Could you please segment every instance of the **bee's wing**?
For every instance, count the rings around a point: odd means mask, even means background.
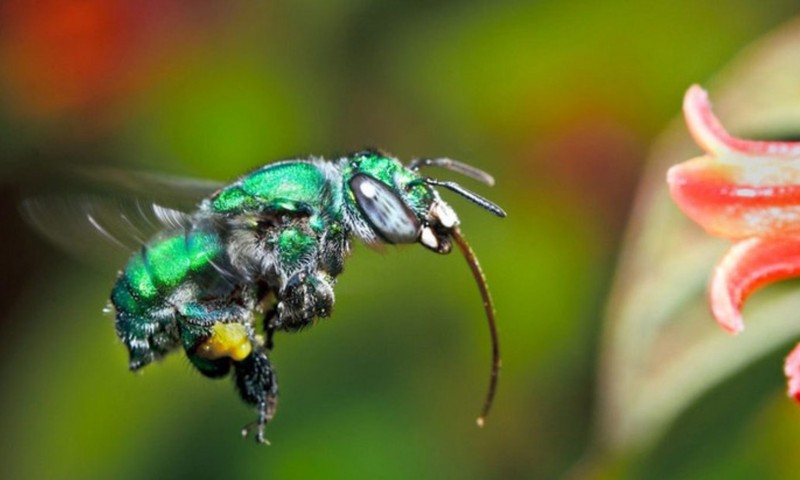
[[[54,194],[30,197],[22,201],[20,208],[24,219],[42,235],[54,244],[71,253],[96,256],[100,254],[105,256],[111,250],[129,253],[145,244],[153,235],[162,230],[182,229],[188,222],[187,214],[142,199],[86,194],[60,195]]]
[[[138,171],[128,171],[111,168],[97,168],[87,169],[83,168],[73,174],[79,190],[72,186],[71,191],[89,192],[146,199],[174,210],[189,212],[193,211],[201,199],[210,195],[224,186],[218,181]]]
[[[84,258],[116,260],[145,245],[155,234],[165,231],[180,231],[191,227],[190,215],[201,199],[219,189],[221,184],[209,181],[107,169],[71,172],[56,182],[48,181],[41,182],[26,191],[20,207],[23,218],[43,236],[64,250]]]

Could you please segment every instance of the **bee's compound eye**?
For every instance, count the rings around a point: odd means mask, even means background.
[[[356,174],[350,181],[350,185],[358,206],[368,222],[378,234],[390,243],[413,243],[418,239],[421,226],[421,222],[397,193],[381,182],[365,174]]]

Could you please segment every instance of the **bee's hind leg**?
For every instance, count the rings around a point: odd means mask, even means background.
[[[255,438],[258,443],[269,444],[264,435],[265,426],[273,419],[277,405],[278,388],[274,371],[264,349],[259,349],[254,351],[246,358],[240,362],[234,362],[236,385],[241,397],[244,401],[257,407],[258,411],[258,419],[254,422],[245,426],[241,433],[245,437],[255,430]]]

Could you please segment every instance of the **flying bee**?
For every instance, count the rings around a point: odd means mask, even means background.
[[[243,437],[253,433],[258,442],[267,443],[263,431],[276,412],[278,389],[275,372],[269,358],[276,331],[293,332],[313,324],[317,318],[330,316],[334,305],[334,285],[355,237],[369,245],[418,243],[439,254],[450,253],[454,242],[462,252],[478,285],[483,300],[492,340],[492,362],[489,389],[477,424],[482,426],[494,397],[500,365],[499,345],[492,303],[484,277],[474,253],[461,234],[457,214],[440,196],[436,186],[450,190],[500,217],[507,215],[499,206],[453,182],[435,180],[419,173],[425,167],[443,167],[492,186],[494,179],[481,170],[447,158],[413,160],[406,165],[377,150],[366,150],[332,161],[316,158],[286,160],[255,169],[228,186],[216,187],[189,213],[155,204],[135,203],[135,208],[99,208],[88,201],[79,209],[84,221],[113,242],[121,241],[109,223],[138,232],[137,221],[159,226],[160,231],[150,238],[135,238],[140,245],[118,276],[109,297],[115,316],[116,333],[128,349],[130,370],[136,371],[181,347],[195,369],[207,377],[218,378],[231,374],[242,401],[257,408],[258,418],[242,430]],[[28,220],[52,238],[52,225],[69,215],[45,215],[48,204],[33,198],[22,204]]]

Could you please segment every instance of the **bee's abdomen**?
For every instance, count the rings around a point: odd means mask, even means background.
[[[134,255],[120,274],[112,291],[111,300],[116,310],[116,329],[118,335],[128,348],[130,355],[130,368],[135,370],[162,356],[177,346],[180,339],[175,312],[171,299],[178,289],[184,287],[187,292],[197,291],[192,284],[192,277],[213,268],[212,263],[223,251],[219,238],[216,234],[203,232],[193,232],[165,238],[150,244]]]

